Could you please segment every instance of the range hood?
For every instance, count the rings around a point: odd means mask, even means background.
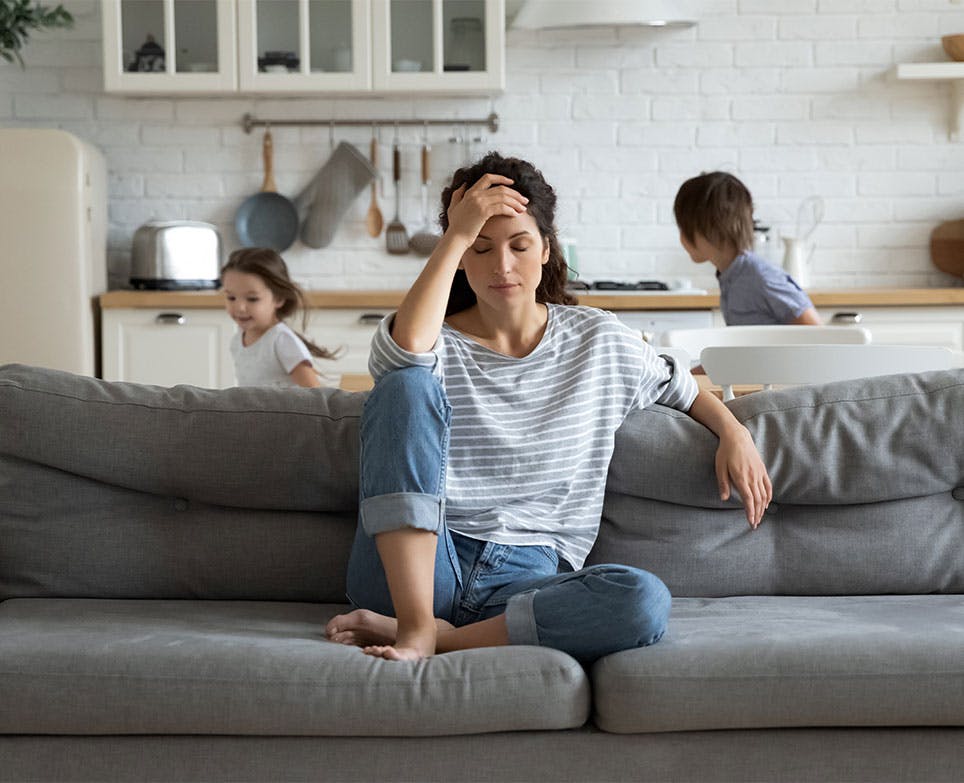
[[[515,29],[552,29],[627,26],[662,27],[689,27],[696,24],[695,18],[682,7],[680,2],[669,0],[526,0],[510,25]]]

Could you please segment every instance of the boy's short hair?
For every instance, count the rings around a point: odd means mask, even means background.
[[[739,252],[747,250],[753,245],[753,206],[751,194],[741,181],[730,173],[716,171],[702,174],[683,183],[678,192],[674,204],[674,215],[680,231],[687,241],[694,243],[697,232],[712,244],[720,247],[730,244]]]

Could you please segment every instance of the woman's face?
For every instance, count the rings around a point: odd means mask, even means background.
[[[490,218],[484,225],[472,246],[463,255],[461,263],[471,287],[479,301],[495,309],[512,308],[527,302],[535,302],[535,293],[542,279],[542,269],[549,259],[549,247],[542,237],[535,219],[527,212],[513,217],[501,216]]]

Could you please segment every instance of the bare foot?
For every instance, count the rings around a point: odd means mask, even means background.
[[[348,613],[336,616],[326,625],[326,635],[333,642],[364,647],[395,644],[397,633],[397,621],[393,618],[364,609],[357,609]]]
[[[436,650],[437,627],[433,622],[430,626],[410,628],[402,631],[394,645],[370,645],[363,648],[364,654],[389,660],[404,661],[415,661],[432,656]]]
[[[397,619],[365,609],[358,609],[332,618],[326,626],[326,636],[333,642],[363,647],[385,647],[395,645],[397,636]],[[435,618],[436,631],[450,630],[455,627],[443,619]]]

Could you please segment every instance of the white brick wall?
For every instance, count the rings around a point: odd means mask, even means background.
[[[110,264],[112,285],[125,285],[131,235],[147,219],[193,218],[217,223],[229,249],[235,247],[233,212],[262,183],[260,133],[244,134],[239,121],[245,112],[274,117],[482,117],[493,108],[502,118],[498,134],[472,128],[469,145],[449,143],[455,129],[433,127],[435,184],[463,158],[491,148],[528,158],[543,169],[560,194],[560,232],[577,239],[584,277],[625,279],[690,277],[696,284],[715,287],[710,269],[692,264],[679,248],[670,205],[681,181],[705,169],[724,168],[741,176],[754,194],[758,218],[792,234],[798,203],[812,193],[826,198],[826,218],[815,234],[815,286],[907,286],[960,284],[930,265],[927,246],[930,231],[939,221],[964,217],[964,142],[948,141],[949,82],[898,82],[890,75],[895,62],[944,60],[939,35],[964,31],[964,7],[949,0],[715,0],[704,2],[700,26],[687,30],[509,31],[507,93],[494,99],[384,99],[126,98],[103,94],[100,64],[100,9],[97,0],[66,0],[78,23],[73,31],[34,35],[24,54],[28,69],[0,63],[0,125],[63,127],[103,149],[110,169]],[[317,288],[405,287],[419,271],[421,259],[386,255],[383,242],[364,233],[367,194],[356,200],[330,248],[311,250],[298,243],[285,254],[299,282]],[[329,132],[323,128],[275,128],[276,178],[280,189],[293,198],[329,155]],[[420,129],[403,129],[403,219],[414,229],[421,225],[417,162]],[[390,219],[395,207],[388,172],[391,130],[381,131],[382,209]],[[337,129],[337,135],[368,151],[368,128]]]

